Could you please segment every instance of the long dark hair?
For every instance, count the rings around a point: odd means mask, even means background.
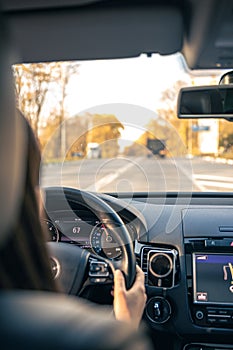
[[[7,240],[0,250],[0,289],[31,289],[53,291],[59,290],[58,289],[52,277],[49,259],[45,243],[45,235],[42,228],[40,219],[39,210],[38,194],[36,192],[36,188],[39,188],[39,175],[41,156],[39,144],[28,121],[19,113],[19,117],[23,118],[28,139],[27,144],[25,183],[22,196],[22,202],[18,218],[11,218],[15,223],[13,224]]]

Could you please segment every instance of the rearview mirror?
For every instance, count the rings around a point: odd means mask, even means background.
[[[178,110],[178,118],[182,119],[205,118],[222,118],[233,121],[233,85],[213,85],[211,86],[202,86],[196,87],[182,88],[179,93],[177,106]]]

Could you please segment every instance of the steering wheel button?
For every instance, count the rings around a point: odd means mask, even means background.
[[[99,265],[95,264],[91,264],[90,269],[91,272],[97,272],[101,271],[101,267]]]
[[[97,279],[101,278],[105,278],[109,276],[108,266],[105,262],[97,261],[91,261],[90,264],[89,273],[89,277],[97,278]]]

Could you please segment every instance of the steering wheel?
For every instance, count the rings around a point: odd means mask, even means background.
[[[129,233],[125,225],[120,217],[112,207],[96,195],[90,192],[64,187],[49,187],[45,189],[46,199],[45,208],[48,214],[58,210],[67,210],[71,211],[71,205],[80,205],[87,208],[97,217],[100,222],[104,222],[105,227],[111,231],[111,235],[117,244],[121,249],[121,257],[117,260],[109,259],[87,251],[69,243],[57,242],[49,242],[48,244],[53,274],[63,288],[64,292],[77,295],[82,288],[86,276],[88,276],[90,283],[95,284],[104,284],[109,283],[110,270],[119,269],[124,273],[127,290],[131,287],[134,281],[136,273],[136,261],[134,251],[133,243]]]

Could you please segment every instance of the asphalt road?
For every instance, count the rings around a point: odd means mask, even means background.
[[[41,167],[41,176],[40,181],[42,186],[66,186],[73,187],[100,192],[147,192],[158,191],[163,192],[178,191],[182,192],[187,191],[233,191],[232,165],[219,163],[210,159],[194,158],[190,160],[185,158],[165,159],[136,157],[126,158],[120,157],[116,159],[84,159],[84,160],[45,165]]]

